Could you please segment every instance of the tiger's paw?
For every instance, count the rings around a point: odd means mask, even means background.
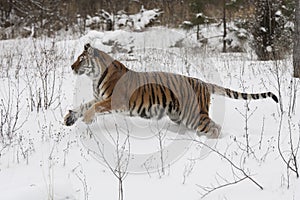
[[[76,112],[75,112],[71,110],[70,109],[68,113],[64,118],[64,124],[67,126],[71,126],[77,121]]]
[[[206,135],[208,138],[212,139],[216,139],[220,138],[221,134],[221,126],[217,124],[215,124],[214,127],[212,127]]]
[[[83,122],[87,124],[91,124],[93,121],[95,117],[95,110],[92,108],[91,108],[85,112],[83,118]]]

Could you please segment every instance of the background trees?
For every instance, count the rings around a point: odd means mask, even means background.
[[[197,39],[201,41],[200,25],[211,23],[223,24],[223,51],[225,52],[228,41],[227,34],[229,28],[225,25],[232,22],[239,27],[247,30],[249,34],[253,36],[252,45],[257,55],[259,60],[280,59],[284,58],[285,54],[290,53],[293,40],[293,27],[295,0],[171,0],[141,0],[137,1],[129,0],[78,0],[67,0],[63,1],[55,0],[0,0],[0,39],[5,39],[14,38],[19,36],[23,37],[44,35],[51,36],[55,35],[58,31],[63,30],[83,34],[87,28],[101,30],[110,30],[115,27],[113,18],[109,29],[105,26],[99,24],[108,22],[104,19],[94,26],[87,25],[87,20],[91,20],[95,17],[101,18],[103,11],[109,14],[110,17],[117,18],[120,13],[124,13],[129,16],[140,12],[142,6],[146,9],[150,9],[159,8],[163,13],[158,19],[161,25],[176,27],[182,25],[184,21],[189,21],[190,28],[195,28]],[[293,51],[297,54],[297,48]]]
[[[147,9],[151,9],[158,8],[162,10],[164,14],[160,19],[161,25],[177,27],[185,20],[190,20],[199,25],[205,21],[197,18],[195,14],[203,13],[212,19],[221,19],[222,15],[222,5],[223,0],[215,0],[211,1],[203,0],[143,0],[136,1],[130,0],[99,0],[81,0],[77,1],[73,0],[64,0],[66,1],[52,0],[0,0],[0,32],[2,39],[17,37],[19,32],[23,37],[32,34],[31,29],[35,28],[35,34],[38,35],[43,34],[52,35],[57,31],[63,29],[67,30],[76,29],[85,29],[85,20],[89,16],[99,16],[102,9],[110,13],[117,14],[117,12],[122,10],[129,15],[134,14],[139,12],[142,6]],[[233,18],[238,13],[244,13],[237,11],[242,7],[249,11],[249,2],[252,0],[240,0],[236,1],[226,0],[227,3],[237,5],[242,3],[244,6],[238,6],[238,9],[228,6],[228,17]],[[9,30],[1,30],[9,27]]]
[[[293,57],[294,73],[294,77],[299,78],[300,78],[300,1],[297,1],[296,5],[295,18],[295,25],[294,42]]]
[[[289,21],[292,14],[291,9],[293,9],[290,1],[274,0],[255,0],[255,11],[254,22],[252,32],[254,39],[253,46],[257,55],[259,60],[282,59],[286,53],[290,52],[292,44],[292,27]]]

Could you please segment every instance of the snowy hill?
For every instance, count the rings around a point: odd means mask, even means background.
[[[46,199],[86,199],[118,199],[119,183],[115,175],[124,175],[122,180],[124,199],[132,200],[141,199],[213,199],[271,199],[276,200],[300,198],[300,182],[293,171],[295,158],[299,163],[300,157],[298,153],[300,128],[299,97],[300,82],[291,77],[291,59],[274,62],[261,62],[254,59],[251,53],[233,53],[223,54],[213,51],[214,43],[210,49],[195,41],[195,36],[181,30],[158,27],[142,32],[130,32],[122,30],[107,32],[92,31],[79,38],[68,39],[32,38],[1,41],[0,90],[0,199],[10,200],[23,199],[37,200]],[[125,64],[128,68],[139,71],[165,71],[178,73],[199,78],[203,80],[236,90],[251,93],[256,93],[270,91],[279,95],[281,103],[277,104],[269,99],[252,101],[234,100],[213,95],[210,114],[213,119],[222,126],[222,137],[216,140],[196,136],[195,132],[176,125],[165,118],[159,121],[128,117],[116,114],[98,116],[96,121],[87,127],[80,119],[73,127],[63,126],[63,118],[68,110],[92,98],[91,80],[84,76],[76,77],[71,70],[71,65],[83,49],[83,45],[88,42],[111,55]],[[218,35],[218,31],[212,27],[210,31]]]

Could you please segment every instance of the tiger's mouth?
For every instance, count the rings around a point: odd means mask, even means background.
[[[73,65],[71,66],[73,73],[73,74],[78,75],[80,75],[84,73],[83,71],[77,68]]]
[[[85,71],[83,70],[77,69],[73,69],[73,74],[77,75],[81,75],[85,73]]]
[[[74,68],[72,68],[73,74],[78,75],[78,70]]]
[[[71,65],[71,69],[72,69],[74,74],[78,74],[79,70],[78,65],[75,61],[75,63]]]

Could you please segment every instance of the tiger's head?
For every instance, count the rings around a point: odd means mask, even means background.
[[[104,52],[92,47],[89,43],[88,43],[84,45],[84,51],[79,55],[77,59],[71,66],[71,67],[75,74],[80,75],[85,74],[89,77],[92,78],[96,78],[102,75],[102,74],[105,70],[114,60],[113,58]]]

